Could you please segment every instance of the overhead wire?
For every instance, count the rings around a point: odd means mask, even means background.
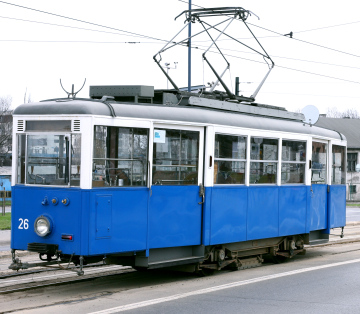
[[[103,44],[144,44],[159,43],[157,42],[137,42],[133,41],[115,42],[84,41],[72,41],[68,40],[64,41],[48,40],[42,40],[4,39],[0,39],[0,42],[21,42],[54,43],[96,43]],[[53,26],[60,27],[82,30],[116,35],[123,36],[128,36],[143,37],[143,35],[137,35],[123,34],[116,32],[109,32],[102,30],[98,30],[78,27],[60,24],[56,24],[44,22],[22,19],[15,18],[11,17],[0,16],[0,18],[7,19],[24,22],[34,23]],[[356,67],[336,64],[320,62],[318,61],[307,60],[273,55],[273,57],[298,61],[305,62],[334,66],[350,68],[356,69],[360,69],[360,68]],[[341,24],[321,28],[311,29],[314,30],[332,27],[350,24],[357,23],[357,22]],[[223,50],[234,51],[244,53],[253,53],[249,52],[223,48]],[[263,36],[258,38],[273,37],[278,37],[278,35],[274,36]],[[204,42],[206,41],[192,41],[193,43]],[[304,32],[312,30],[305,30],[296,32]],[[198,45],[200,47],[202,46]]]
[[[46,25],[61,27],[75,29],[89,31],[102,33],[111,34],[122,36],[132,36],[139,37],[143,38],[145,36],[143,35],[123,34],[118,33],[120,32],[110,32],[102,30],[96,30],[94,29],[77,27],[68,25],[56,24],[31,20],[22,19],[10,17],[0,16],[0,18],[5,19],[15,20],[17,21],[33,23],[39,24]]]
[[[356,57],[360,57],[360,55],[357,55],[339,50],[321,45],[313,43],[303,40],[292,37],[292,38],[285,36],[284,35],[284,34],[274,31],[268,29],[248,22],[246,23],[248,24],[255,27],[260,28],[267,31],[279,35],[277,36],[285,37],[291,39],[292,39],[308,44],[316,46],[322,48],[326,49],[345,54]],[[334,27],[344,25],[355,23],[359,23],[360,21],[356,21],[354,22],[353,22],[341,24],[325,27],[317,28],[320,29]],[[314,30],[317,30],[315,29],[309,29],[311,30],[297,31],[297,33],[302,32],[306,32]],[[205,8],[198,5],[192,4],[193,5],[200,8]],[[178,0],[178,1],[186,3],[189,3],[186,1],[182,0]]]
[[[66,19],[87,24],[99,27],[118,31],[133,35],[139,36],[145,38],[153,39],[159,41],[164,41],[164,40],[154,37],[140,34],[133,32],[123,30],[112,27],[107,26],[95,23],[82,20],[57,14],[32,8],[16,4],[11,3],[4,1],[0,1],[0,3],[1,3],[21,8],[41,13]]]
[[[144,38],[152,39],[157,41],[166,42],[166,40],[161,39],[150,36],[140,34],[107,26],[86,21],[57,14],[23,6],[3,1],[0,1],[1,3],[14,6],[25,9],[30,10],[71,20],[78,22],[84,23],[95,26],[109,29],[114,30],[128,34],[139,37]],[[320,74],[306,71],[277,65],[278,68],[281,68],[305,73],[334,79],[353,83],[360,84],[360,82],[353,81],[335,77]],[[291,38],[299,41],[321,47],[322,48],[333,50],[337,52],[344,53],[356,57],[360,57],[360,56],[348,53],[335,49],[312,43],[294,38]],[[251,23],[248,24],[265,30],[276,34],[280,36],[285,36],[279,33],[259,26]],[[253,62],[264,63],[259,61],[249,59],[236,56],[229,56],[242,59]],[[70,41],[44,41],[47,42],[72,42]],[[124,43],[130,43],[128,44],[141,43],[139,42],[121,42]],[[28,42],[43,42],[41,41],[35,41],[25,40]],[[0,40],[3,41],[18,41],[16,40]],[[187,3],[188,2],[181,0],[178,1]],[[114,43],[112,42],[101,42],[104,43]],[[86,41],[92,43],[92,41]],[[86,30],[91,30],[89,29],[83,29]],[[79,42],[78,40],[74,43]],[[194,6],[201,7],[196,5]],[[57,26],[59,25],[53,24]]]

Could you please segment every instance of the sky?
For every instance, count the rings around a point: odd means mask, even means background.
[[[70,91],[73,83],[76,92],[86,82],[84,87],[76,97],[88,97],[90,85],[147,85],[163,88],[167,88],[167,80],[153,60],[153,56],[184,27],[184,14],[175,21],[175,17],[188,8],[188,2],[180,0],[127,1],[121,0],[51,0],[9,0],[0,2],[0,96],[12,96],[12,109],[30,98],[34,101],[67,96],[60,86],[60,78],[65,89]],[[283,0],[234,1],[192,0],[193,8],[206,7],[241,7],[252,12],[246,21],[275,65],[256,98],[257,103],[283,107],[290,111],[298,111],[308,105],[315,105],[322,114],[335,107],[340,111],[348,109],[360,109],[360,46],[358,40],[360,30],[359,3],[353,0],[333,1],[318,0],[314,1],[305,0],[291,2]],[[247,96],[252,95],[267,72],[269,67],[262,57],[246,47],[221,36],[218,43],[231,68],[224,75],[224,81],[234,91],[235,77],[240,77],[240,94]],[[200,56],[210,45],[209,38],[201,35],[192,39],[192,85],[206,85],[217,80]],[[170,63],[169,73],[179,87],[187,87],[188,63],[188,52],[186,47],[178,46],[161,54],[161,64]],[[241,21],[235,21],[227,28],[226,32],[256,50],[261,50]],[[227,64],[217,52],[211,48],[206,56],[220,74]],[[193,23],[192,28],[193,34],[201,30],[200,23]],[[205,20],[211,24],[226,19],[213,17]],[[173,40],[180,41],[186,37],[187,29]],[[284,35],[293,32],[293,38]]]

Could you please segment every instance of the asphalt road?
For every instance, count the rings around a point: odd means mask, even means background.
[[[360,221],[360,207],[347,207],[346,210],[346,221],[349,222]]]
[[[128,313],[225,313],[229,312],[278,314],[284,312],[299,314],[308,313],[360,313],[360,300],[359,296],[360,284],[360,242],[339,244],[310,248],[305,256],[296,256],[291,261],[281,264],[269,264],[256,268],[238,271],[221,271],[212,276],[199,278],[193,275],[168,272],[129,273],[126,277],[115,276],[86,283],[37,289],[30,292],[0,295],[0,302],[4,311],[21,311],[21,313],[94,313],[98,314],[127,312]]]

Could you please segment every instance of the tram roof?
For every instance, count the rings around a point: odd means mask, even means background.
[[[58,115],[81,115],[112,116],[111,107],[116,117],[135,118],[157,120],[189,122],[196,123],[221,125],[264,130],[270,130],[303,134],[338,139],[346,139],[345,136],[336,131],[320,127],[305,125],[302,121],[283,118],[276,118],[215,109],[190,106],[183,106],[130,103],[108,101],[105,103],[99,100],[87,99],[56,99],[33,103],[22,104],[15,109],[13,113],[14,116],[21,115],[41,116]]]

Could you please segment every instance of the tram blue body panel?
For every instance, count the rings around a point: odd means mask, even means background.
[[[210,240],[207,244],[213,244],[246,241],[247,237],[247,223],[246,225],[248,208],[248,187],[224,186],[217,186],[212,188],[211,203],[210,209],[211,211],[210,221],[211,227],[211,236]]]
[[[202,206],[198,203],[202,201],[199,195],[199,187],[194,185],[182,186],[155,186],[152,186],[152,193],[149,202],[149,230],[148,237],[150,249],[154,248],[201,245]]]
[[[329,186],[325,185],[301,186],[227,186],[226,185],[205,188],[205,202],[202,209],[198,186],[153,186],[151,192],[147,187],[121,188],[100,188],[88,190],[76,188],[53,188],[13,186],[12,237],[11,248],[26,251],[28,243],[34,242],[58,245],[63,254],[92,255],[142,251],[157,248],[204,245],[213,245],[308,233],[315,230],[320,230],[325,233],[330,233],[330,228],[346,226],[346,206],[345,201],[346,187],[342,185]],[[49,217],[53,224],[53,230],[49,235],[43,238],[37,235],[33,229],[35,219],[42,215]],[[61,234],[73,235],[73,241],[61,240]],[[28,228],[19,229],[21,221],[27,219]],[[66,198],[71,202],[66,206],[60,202]],[[50,202],[55,196],[59,202],[55,205]],[[41,204],[46,197],[48,201],[47,205]]]
[[[82,232],[82,228],[88,224],[88,215],[83,215],[82,193],[79,188],[69,189],[49,188],[37,187],[13,186],[12,206],[11,246],[13,249],[26,250],[28,244],[33,242],[50,244],[58,244],[61,251],[65,254],[83,254],[87,252],[87,239]],[[34,231],[34,221],[41,215],[48,217],[52,223],[52,231],[48,236],[42,237],[38,236]],[[61,240],[62,234],[72,235],[74,240]],[[66,198],[70,201],[68,205],[61,204],[61,200]],[[28,222],[28,227],[26,230],[24,224],[20,225],[26,218]],[[58,201],[57,205],[50,202],[55,196]],[[47,206],[42,204],[45,198],[48,200]]]
[[[328,208],[329,216],[328,214],[329,219],[328,220],[329,228],[333,228],[342,227],[346,225],[346,185],[332,185],[329,190],[328,197]]]
[[[322,184],[314,184],[311,187],[310,195],[311,193],[310,222],[310,231],[326,229],[328,220],[327,211],[327,191],[328,185]]]
[[[293,186],[283,186],[278,188],[279,190],[279,236],[283,236],[299,234],[303,234],[307,232],[306,227],[307,227],[308,199],[310,187],[308,186]]]
[[[206,192],[206,200],[209,204],[204,207],[203,234],[203,245],[212,245],[275,237],[309,233],[310,231],[321,230],[328,234],[330,228],[346,226],[346,208],[345,199],[346,187],[341,185],[329,186],[329,194],[327,185],[315,185],[309,186],[301,185],[287,185],[285,186],[223,186],[207,187]]]
[[[90,190],[90,203],[89,214],[90,218],[89,233],[89,254],[94,255],[106,253],[137,251],[146,250],[147,236],[148,198],[149,190],[145,187],[140,187],[132,188],[103,188]]]

